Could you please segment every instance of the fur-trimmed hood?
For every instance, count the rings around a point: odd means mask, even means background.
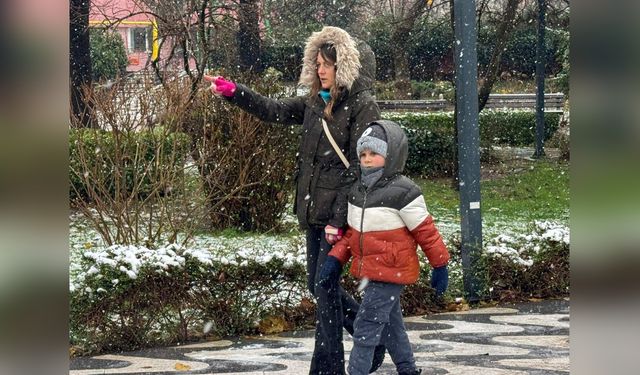
[[[299,84],[304,86],[311,87],[315,80],[317,74],[316,63],[317,54],[321,46],[326,43],[332,43],[335,47],[337,56],[336,77],[336,86],[343,87],[351,91],[353,85],[360,75],[361,64],[360,59],[360,54],[357,41],[341,28],[330,26],[325,26],[321,31],[312,33],[307,41],[304,52],[303,65],[301,74]]]

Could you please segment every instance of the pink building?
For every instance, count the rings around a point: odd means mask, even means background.
[[[149,63],[149,59],[156,59],[159,55],[158,31],[154,16],[144,13],[135,0],[91,0],[91,5],[90,18],[89,22],[91,27],[110,26],[114,27],[121,36],[124,42],[128,57],[128,64],[126,70],[130,72],[135,72],[141,70]]]
[[[169,64],[168,58],[171,52],[171,42],[168,37],[163,43],[164,36],[160,32],[153,13],[147,10],[141,0],[90,0],[91,6],[89,20],[90,27],[109,27],[117,31],[121,36],[124,42],[128,57],[127,72],[138,72],[150,66],[151,61],[158,59],[162,67],[170,66],[172,70],[182,70],[182,56],[174,56]],[[219,17],[236,17],[236,11],[234,7],[224,6],[215,10]],[[259,25],[261,37],[264,37],[265,27],[263,16],[259,13]],[[196,65],[194,58],[189,58],[189,67],[194,69]],[[192,22],[197,22],[196,14],[191,14]],[[231,3],[233,0],[224,0],[223,3]],[[261,6],[262,2],[257,2]]]
[[[115,29],[121,36],[124,42],[128,57],[127,72],[137,72],[148,67],[151,61],[158,59],[166,63],[170,50],[169,42],[160,49],[162,36],[158,31],[158,27],[154,16],[146,11],[140,1],[132,0],[91,0],[91,7],[89,21],[91,27],[109,26]],[[196,65],[192,60],[191,65],[192,69]],[[176,67],[180,66],[178,62]]]

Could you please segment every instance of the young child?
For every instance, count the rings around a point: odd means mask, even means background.
[[[348,196],[348,228],[343,238],[334,245],[320,273],[320,284],[327,289],[337,288],[343,265],[353,256],[350,272],[364,285],[364,295],[354,323],[353,346],[349,359],[348,370],[349,375],[366,375],[371,366],[374,349],[380,343],[384,343],[400,375],[414,375],[422,373],[416,367],[413,352],[404,327],[400,303],[400,295],[405,285],[413,283],[417,280],[420,268],[417,251],[417,244],[421,247],[433,268],[431,283],[439,296],[447,289],[449,253],[428,211],[420,188],[408,178],[402,175],[408,153],[408,140],[398,123],[386,120],[372,121],[357,142],[357,152],[360,158],[361,178],[352,187]]]

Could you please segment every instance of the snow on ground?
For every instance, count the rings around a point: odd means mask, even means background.
[[[134,279],[142,263],[150,264],[160,270],[184,263],[184,258],[175,252],[180,249],[183,255],[189,254],[206,264],[215,261],[224,264],[241,265],[249,261],[254,261],[260,263],[266,263],[275,258],[284,259],[285,265],[306,264],[305,241],[303,235],[285,236],[262,234],[256,234],[244,236],[221,236],[199,235],[195,237],[188,247],[184,248],[174,244],[170,244],[153,249],[148,249],[143,246],[128,246],[120,245],[108,246],[96,231],[92,229],[88,221],[78,214],[72,214],[70,222],[70,276],[72,285],[77,276],[92,270],[81,270],[81,259],[83,255],[94,260],[96,264],[126,264],[124,272]]]

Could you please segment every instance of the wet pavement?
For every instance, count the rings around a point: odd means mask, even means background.
[[[422,374],[478,374],[487,375],[518,374],[568,374],[570,370],[569,361],[569,299],[526,303],[432,315],[425,317],[406,317],[405,322],[419,368],[423,369]],[[308,373],[313,347],[313,330],[267,336],[240,338],[185,345],[71,359],[70,366],[70,375],[111,374],[230,374],[244,375],[283,374],[302,375]],[[396,374],[395,368],[387,352],[384,363],[375,374]],[[345,355],[348,359],[352,343],[350,336],[345,332]]]

